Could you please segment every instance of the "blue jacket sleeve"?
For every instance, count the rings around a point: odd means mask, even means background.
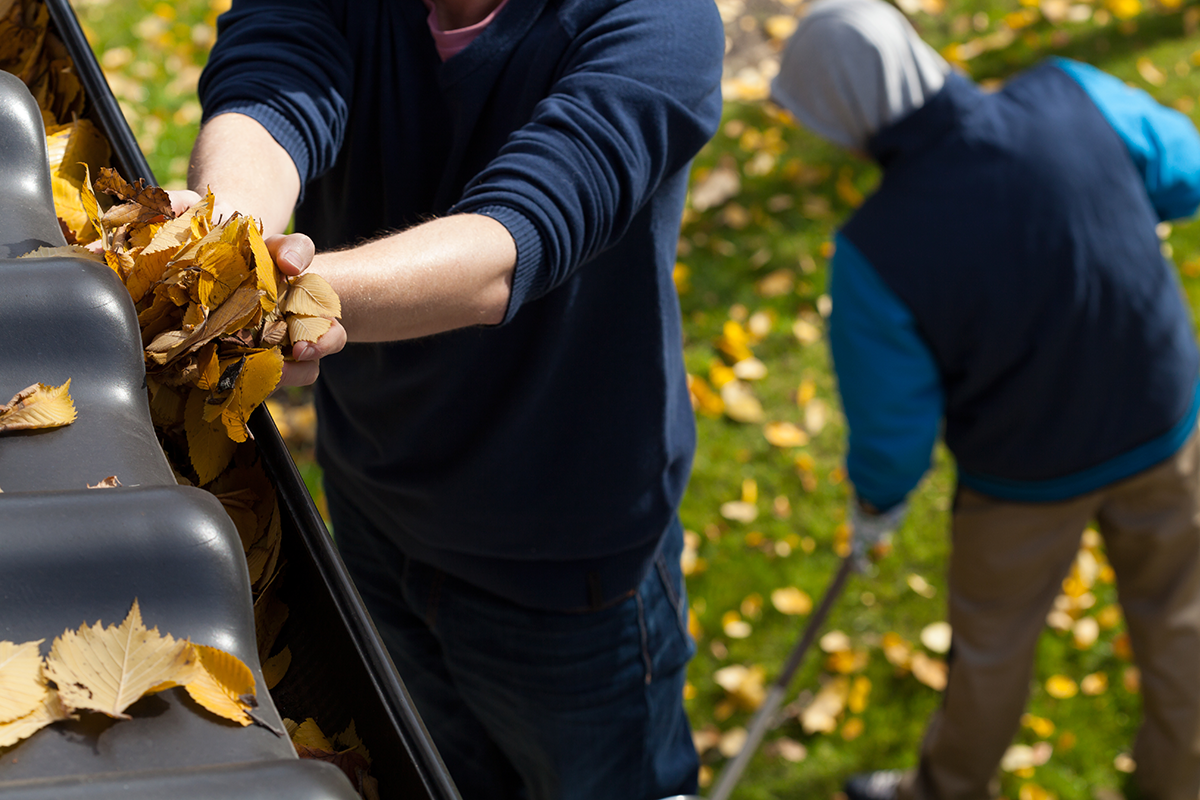
[[[200,79],[198,91],[206,120],[226,112],[240,112],[262,123],[290,155],[299,172],[302,186],[331,167],[342,144],[354,82],[354,71],[347,44],[335,23],[337,12],[329,0],[234,0],[230,10],[218,17],[218,38]]]
[[[720,17],[713,3],[688,1],[666,4],[659,0],[630,0],[613,6],[577,32],[566,66],[527,124],[523,125],[469,185],[453,210],[487,213],[503,222],[519,242],[534,241],[541,246],[520,248],[508,314],[510,318],[522,303],[539,297],[564,282],[581,265],[623,237],[636,216],[665,180],[677,178],[717,129],[722,111],[720,89],[724,36]]]
[[[831,351],[849,432],[847,472],[858,496],[884,512],[903,502],[930,466],[932,449],[938,436],[944,404],[939,371],[932,354],[918,332],[913,315],[854,246],[839,233],[830,269],[830,294],[833,306],[829,324]]]
[[[1153,205],[1161,220],[1177,219],[1192,216],[1200,205],[1200,135],[1188,116],[1160,104],[1144,91],[1130,87],[1115,77],[1087,64],[1057,57],[1054,62],[1081,86],[1122,139],[1142,176]]]

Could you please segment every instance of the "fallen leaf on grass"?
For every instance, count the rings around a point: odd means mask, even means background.
[[[803,446],[809,443],[809,434],[791,422],[770,422],[763,427],[764,435],[768,442],[774,446],[782,448]]]
[[[713,674],[713,679],[743,710],[752,711],[757,709],[765,699],[766,691],[764,686],[765,670],[761,665],[746,666],[738,664],[721,668]]]
[[[850,679],[845,676],[837,676],[827,680],[809,705],[800,714],[802,729],[808,734],[833,732],[837,726],[837,719],[844,709],[850,690]]]
[[[765,415],[762,404],[754,395],[748,384],[736,379],[723,384],[720,391],[726,415],[736,421],[746,423],[761,423]]]
[[[944,661],[927,656],[923,652],[917,651],[912,656],[909,666],[914,677],[922,683],[937,691],[941,691],[945,689],[948,678],[948,667]]]
[[[801,615],[808,614],[814,605],[808,594],[796,587],[789,586],[773,590],[770,597],[773,606],[782,613],[790,615]]]
[[[950,650],[952,634],[950,625],[943,621],[939,621],[926,626],[921,632],[920,637],[922,644],[932,652],[940,654],[944,654]]]
[[[1059,699],[1067,699],[1075,696],[1078,691],[1078,686],[1075,681],[1068,677],[1063,675],[1054,675],[1047,679],[1045,686],[1047,693],[1053,697]]]

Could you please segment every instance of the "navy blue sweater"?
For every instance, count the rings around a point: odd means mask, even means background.
[[[990,95],[956,74],[927,105],[875,136],[869,147],[885,171],[879,190],[856,212],[838,236],[831,272],[831,344],[850,431],[848,473],[859,496],[885,510],[901,502],[929,467],[931,448],[944,422],[944,440],[956,459],[960,483],[996,497],[1020,501],[1053,501],[1079,495],[1141,471],[1173,454],[1195,426],[1199,360],[1192,321],[1172,265],[1162,256],[1155,227],[1162,220],[1192,215],[1200,202],[1200,136],[1187,118],[1086,64],[1056,59],[1033,68]]]
[[[342,246],[419,222],[432,214],[470,212],[491,215],[510,230],[519,250],[511,299],[504,323],[397,343],[353,344],[323,363],[317,391],[320,459],[327,476],[408,554],[526,606],[556,609],[595,608],[629,592],[644,574],[677,507],[689,474],[696,436],[682,359],[681,325],[672,274],[690,160],[716,130],[721,111],[722,24],[710,0],[511,0],[470,47],[443,63],[438,59],[420,0],[237,0],[219,22],[219,36],[199,85],[206,118],[232,110],[257,118],[291,154],[306,186],[295,224],[323,249]]]

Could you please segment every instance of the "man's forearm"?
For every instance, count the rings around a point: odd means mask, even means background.
[[[311,269],[327,279],[342,299],[343,323],[351,341],[387,341],[414,338],[469,326],[499,323],[505,317],[517,255],[512,237],[501,223],[484,215],[458,214],[435,219],[407,230],[347,250],[317,254]]]
[[[265,235],[283,233],[289,224],[300,192],[300,176],[289,154],[262,125],[252,118],[238,113],[226,113],[209,120],[202,128],[193,148],[188,175],[188,187],[201,195],[210,187],[220,206],[234,209],[262,220]]]
[[[318,254],[308,268],[329,281],[342,300],[342,322],[351,341],[388,341],[419,337],[463,327],[501,322],[507,308],[517,253],[512,237],[503,225],[488,216],[461,214],[441,218],[346,250]],[[213,118],[203,127],[193,150],[188,186],[201,194],[210,187],[219,205],[262,219],[266,236],[284,232],[301,189],[299,175],[288,153],[255,119],[231,112]],[[287,259],[288,245],[280,249],[280,259]]]

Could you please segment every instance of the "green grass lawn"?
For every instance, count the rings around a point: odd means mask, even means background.
[[[698,653],[691,666],[687,703],[703,754],[706,782],[720,772],[760,696],[799,637],[807,616],[780,612],[771,596],[776,590],[795,587],[817,602],[837,566],[845,535],[844,428],[821,331],[826,259],[832,232],[879,177],[873,166],[847,158],[792,125],[775,109],[753,99],[753,80],[730,86],[722,129],[695,161],[693,198],[709,203],[722,177],[737,176],[738,188],[704,208],[688,208],[680,244],[678,278],[686,333],[685,354],[689,372],[718,397],[735,360],[752,353],[764,368],[741,382],[761,406],[761,418],[737,402],[724,411],[712,400],[698,411],[699,449],[681,516],[689,534],[689,588]],[[735,792],[736,798],[831,798],[849,772],[912,765],[926,716],[941,701],[935,679],[942,654],[921,644],[921,631],[945,617],[946,521],[954,475],[949,455],[939,449],[935,467],[914,496],[908,521],[872,576],[854,576],[828,621],[824,651],[815,647],[794,680],[783,721],[769,734]],[[1109,573],[1093,549],[1101,569],[1083,570],[1065,590],[1063,613],[1042,638],[1027,721],[1018,737],[1027,765],[1002,774],[1002,792],[1011,800],[1110,798],[1125,789],[1140,704]],[[902,4],[931,43],[980,81],[997,82],[1048,54],[1061,54],[1096,64],[1196,118],[1200,86],[1200,7],[1176,2],[1149,6],[1135,0],[1018,2],[1014,0],[911,0]],[[188,151],[199,118],[193,90],[223,2],[89,2],[76,6],[157,177],[168,186],[182,185]],[[1189,222],[1162,230],[1193,308],[1200,308],[1200,228]],[[748,17],[722,2],[731,29],[786,31],[769,13]],[[821,731],[802,725],[804,708],[822,691],[836,702]],[[305,480],[319,497],[319,477],[298,422],[292,440]],[[767,440],[765,423],[793,423],[771,433],[792,438]],[[303,410],[304,392],[283,398]]]

